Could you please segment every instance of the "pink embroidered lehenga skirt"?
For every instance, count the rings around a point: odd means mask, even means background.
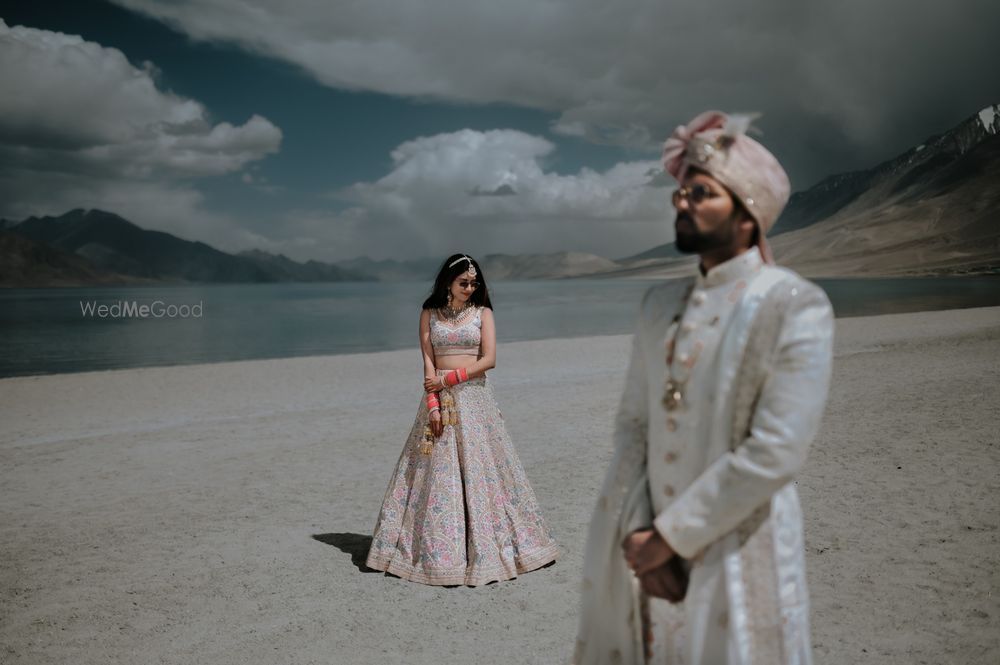
[[[447,425],[426,454],[421,450],[429,414],[423,400],[411,431],[388,486],[374,532],[366,566],[416,582],[434,585],[476,585],[510,579],[554,561],[559,553],[511,441],[487,379],[482,376],[441,392],[442,402],[450,392],[457,424]]]

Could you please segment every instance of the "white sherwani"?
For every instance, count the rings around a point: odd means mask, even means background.
[[[679,280],[652,287],[643,298],[615,432],[615,454],[590,526],[585,564],[580,630],[573,662],[579,664],[658,663],[766,665],[811,663],[801,515],[793,479],[818,428],[827,395],[832,357],[833,318],[831,305],[822,290],[789,270],[764,264],[756,247],[691,280]],[[629,530],[654,526],[675,551],[690,562],[690,583],[685,601],[676,605],[642,594],[635,578],[625,565],[620,544]],[[681,405],[669,411],[662,398],[669,377],[683,384]]]

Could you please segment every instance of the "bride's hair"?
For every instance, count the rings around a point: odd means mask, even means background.
[[[458,276],[468,271],[470,264],[475,267],[477,275],[475,279],[480,285],[473,293],[469,300],[474,305],[492,308],[487,286],[482,269],[476,261],[464,254],[454,254],[443,261],[439,270],[431,293],[422,305],[423,309],[443,308],[447,305],[450,286]]]

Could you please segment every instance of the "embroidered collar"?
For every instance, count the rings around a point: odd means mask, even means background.
[[[745,278],[761,269],[763,261],[758,247],[754,246],[747,251],[710,269],[706,275],[702,275],[699,268],[697,279],[697,286],[701,288],[711,288],[741,278]]]

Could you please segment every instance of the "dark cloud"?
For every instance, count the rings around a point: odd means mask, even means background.
[[[694,3],[630,0],[611,4],[598,0],[513,0],[500,7],[494,2],[429,0],[404,4],[383,0],[339,6],[335,13],[322,3],[261,0],[252,6],[220,0],[173,4],[156,0],[115,0],[118,4],[155,17],[200,40],[229,42],[298,64],[327,86],[450,101],[518,104],[557,113],[556,131],[598,142],[654,150],[673,127],[706,109],[763,112],[764,140],[788,166],[794,184],[801,188],[832,172],[869,166],[953,125],[984,106],[1000,101],[1000,68],[993,66],[1000,3],[982,0],[931,3],[902,0],[828,2],[716,0]]]

